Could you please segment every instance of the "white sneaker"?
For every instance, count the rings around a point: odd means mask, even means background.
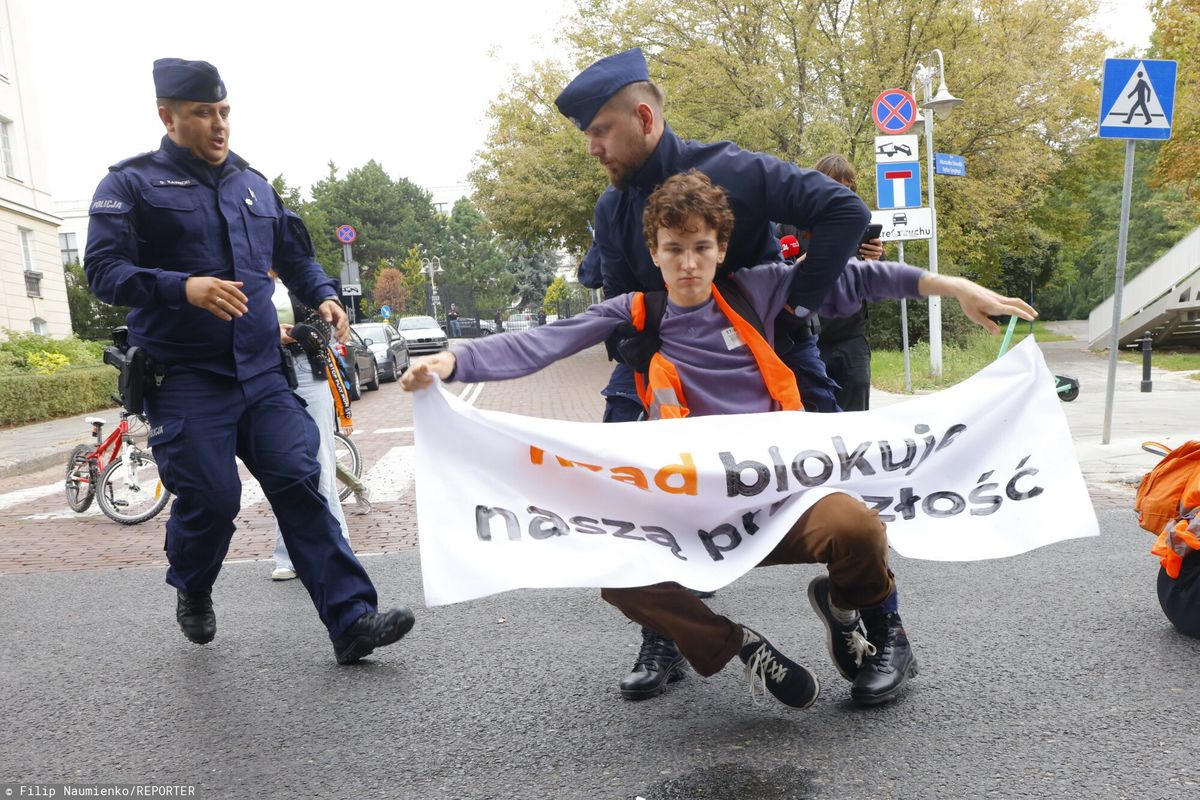
[[[273,570],[270,577],[273,581],[284,581],[294,579],[298,576],[294,569],[283,567],[278,567]]]
[[[355,503],[355,512],[358,514],[368,514],[374,509],[370,500],[370,488],[364,487],[362,491],[354,493]]]

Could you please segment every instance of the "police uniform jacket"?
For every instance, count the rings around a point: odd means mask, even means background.
[[[209,164],[164,136],[159,149],[115,164],[98,186],[91,205],[85,269],[93,293],[104,302],[134,307],[128,316],[129,344],[144,347],[159,363],[184,365],[242,381],[279,366],[278,329],[272,297],[274,285],[267,269],[273,266],[286,285],[312,307],[338,295],[336,286],[315,261],[311,241],[300,217],[285,208],[269,182],[232,151],[220,167]],[[229,322],[187,302],[183,285],[189,276],[209,276],[243,282],[247,313]]]
[[[633,291],[656,291],[664,288],[660,270],[653,264],[643,233],[643,212],[651,192],[669,176],[696,168],[725,190],[736,220],[721,273],[760,264],[783,261],[772,220],[784,221],[813,231],[812,245],[792,297],[805,309],[817,309],[853,254],[871,216],[866,206],[855,193],[820,172],[799,167],[765,154],[744,150],[729,142],[706,144],[680,138],[666,125],[658,146],[625,190],[607,189],[596,203],[594,252],[599,261],[606,298]],[[604,393],[634,397],[632,371],[620,364]],[[812,364],[813,381],[827,380],[819,363]],[[798,373],[802,392],[815,386]],[[816,349],[810,344],[805,362],[816,359]]]

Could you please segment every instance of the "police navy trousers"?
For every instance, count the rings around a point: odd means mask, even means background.
[[[166,525],[167,583],[185,591],[210,591],[229,547],[241,501],[241,484],[234,456],[238,456],[261,485],[277,519],[297,573],[333,640],[360,617],[377,609],[376,589],[350,548],[319,489],[320,469],[316,459],[319,437],[317,428],[279,369],[242,381],[184,367],[168,367],[162,384],[147,394],[145,405],[151,429],[150,443],[165,486],[176,496]]]

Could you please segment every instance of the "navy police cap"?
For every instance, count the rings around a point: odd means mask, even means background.
[[[216,68],[210,63],[203,61],[192,61],[176,58],[161,58],[154,62],[153,75],[156,97],[206,103],[217,102],[226,98],[226,88]]]
[[[599,60],[581,72],[556,98],[555,103],[559,111],[581,130],[587,130],[594,117],[608,100],[621,89],[631,83],[650,80],[644,54],[640,48],[634,48]]]

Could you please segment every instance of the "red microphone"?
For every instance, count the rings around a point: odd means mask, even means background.
[[[801,250],[799,242],[796,236],[792,235],[787,235],[782,237],[779,241],[784,259],[792,259],[796,258],[801,254]]]

